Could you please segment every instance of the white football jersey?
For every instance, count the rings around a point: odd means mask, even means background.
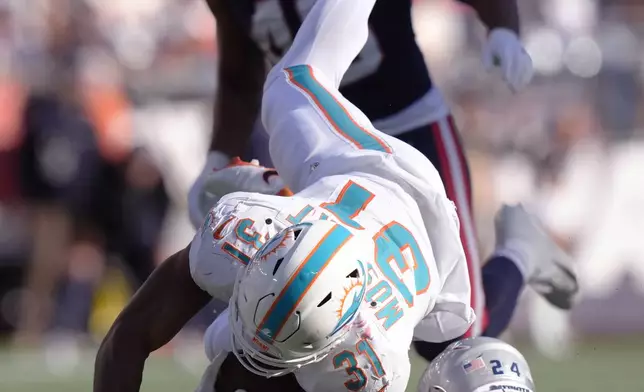
[[[408,351],[417,325],[427,323],[432,326],[420,335],[425,340],[440,342],[459,336],[466,331],[472,320],[466,266],[464,272],[457,268],[458,258],[437,260],[421,214],[415,201],[398,185],[383,178],[363,173],[325,177],[291,198],[247,193],[233,193],[223,198],[213,209],[191,245],[190,264],[193,278],[200,287],[215,297],[225,301],[229,300],[237,273],[267,240],[288,226],[302,222],[324,219],[332,220],[353,231],[362,231],[374,239],[373,259],[368,261],[368,287],[360,317],[348,339],[321,362],[304,367],[295,373],[302,387],[309,392],[335,391],[344,389],[374,391],[384,390],[389,385],[392,391],[404,390],[409,374]],[[440,223],[453,229],[449,234],[458,237],[458,224],[453,218],[453,205],[445,199],[443,216],[453,221]],[[338,299],[338,308],[342,310],[342,299]]]
[[[377,130],[365,115],[338,91],[339,83],[367,40],[369,31],[368,20],[375,1],[317,0],[303,22],[289,50],[267,76],[262,99],[262,122],[268,135],[271,158],[282,179],[296,194],[293,198],[237,193],[224,197],[213,210],[192,243],[190,254],[191,273],[196,283],[215,297],[228,301],[237,273],[267,240],[283,229],[299,222],[330,219],[352,231],[362,231],[373,238],[373,258],[367,261],[369,273],[365,298],[349,337],[320,362],[302,367],[295,373],[302,387],[309,392],[337,391],[404,392],[409,376],[408,350],[414,337],[433,342],[444,342],[466,333],[474,318],[470,303],[469,277],[454,206],[447,198],[438,172],[425,156],[411,146]],[[230,340],[229,324],[220,319],[220,333],[211,330],[206,339],[224,347]],[[344,300],[334,299],[341,315]],[[212,347],[208,351],[212,354],[226,348]]]

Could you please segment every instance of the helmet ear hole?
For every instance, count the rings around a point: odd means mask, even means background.
[[[262,297],[258,300],[255,306],[253,318],[254,324],[255,326],[260,325],[264,315],[270,308],[272,304],[275,294],[273,293],[268,293]]]
[[[359,278],[360,274],[358,269],[354,269],[351,273],[346,276],[348,278]]]
[[[332,297],[332,293],[330,291],[325,298],[316,306],[319,308],[321,307],[329,301],[330,301]]]
[[[273,275],[274,276],[284,260],[284,258],[281,258],[277,260],[272,273]]]

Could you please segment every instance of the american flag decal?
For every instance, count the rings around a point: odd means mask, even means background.
[[[463,370],[464,370],[466,374],[468,374],[475,371],[486,368],[486,365],[484,361],[481,357],[479,357],[471,361],[463,363]]]

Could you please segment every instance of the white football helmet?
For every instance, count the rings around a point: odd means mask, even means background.
[[[235,284],[229,307],[233,351],[239,360],[249,371],[266,377],[277,376],[292,372],[302,366],[320,361],[343,340],[365,296],[367,261],[373,258],[374,248],[372,238],[355,233],[340,225],[329,221],[322,220],[290,226],[272,238],[258,250],[245,270],[241,271]]]
[[[536,392],[530,369],[523,355],[512,346],[498,339],[487,337],[477,337],[462,340],[452,344],[448,348],[429,364],[427,369],[421,378],[418,388],[418,392]]]

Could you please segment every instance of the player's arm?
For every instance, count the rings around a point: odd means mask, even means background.
[[[189,245],[163,262],[146,281],[115,321],[101,345],[95,362],[94,392],[134,392],[139,391],[145,361],[149,354],[169,342],[194,315],[210,301],[210,295],[200,289],[192,280],[189,265]]]
[[[231,158],[242,155],[250,138],[254,124],[258,116],[261,102],[263,84],[266,71],[261,52],[240,24],[235,21],[230,7],[231,1],[225,0],[206,0],[217,22],[217,34],[219,58],[218,79],[218,88],[214,105],[212,138],[209,153],[201,173],[190,189],[188,196],[188,205],[191,222],[196,229],[200,226],[208,210],[212,205],[208,199],[207,182],[212,172],[227,167]]]
[[[496,28],[503,28],[508,29],[518,34],[520,27],[520,21],[518,13],[517,0],[459,0],[474,9],[483,23],[487,26],[490,31]]]
[[[260,108],[262,91],[266,70],[262,53],[241,26],[233,20],[229,3],[223,0],[206,0],[216,19],[219,58],[218,81],[218,89],[214,106],[214,120],[211,146],[210,151],[218,151],[230,157],[241,156],[244,152]]]

